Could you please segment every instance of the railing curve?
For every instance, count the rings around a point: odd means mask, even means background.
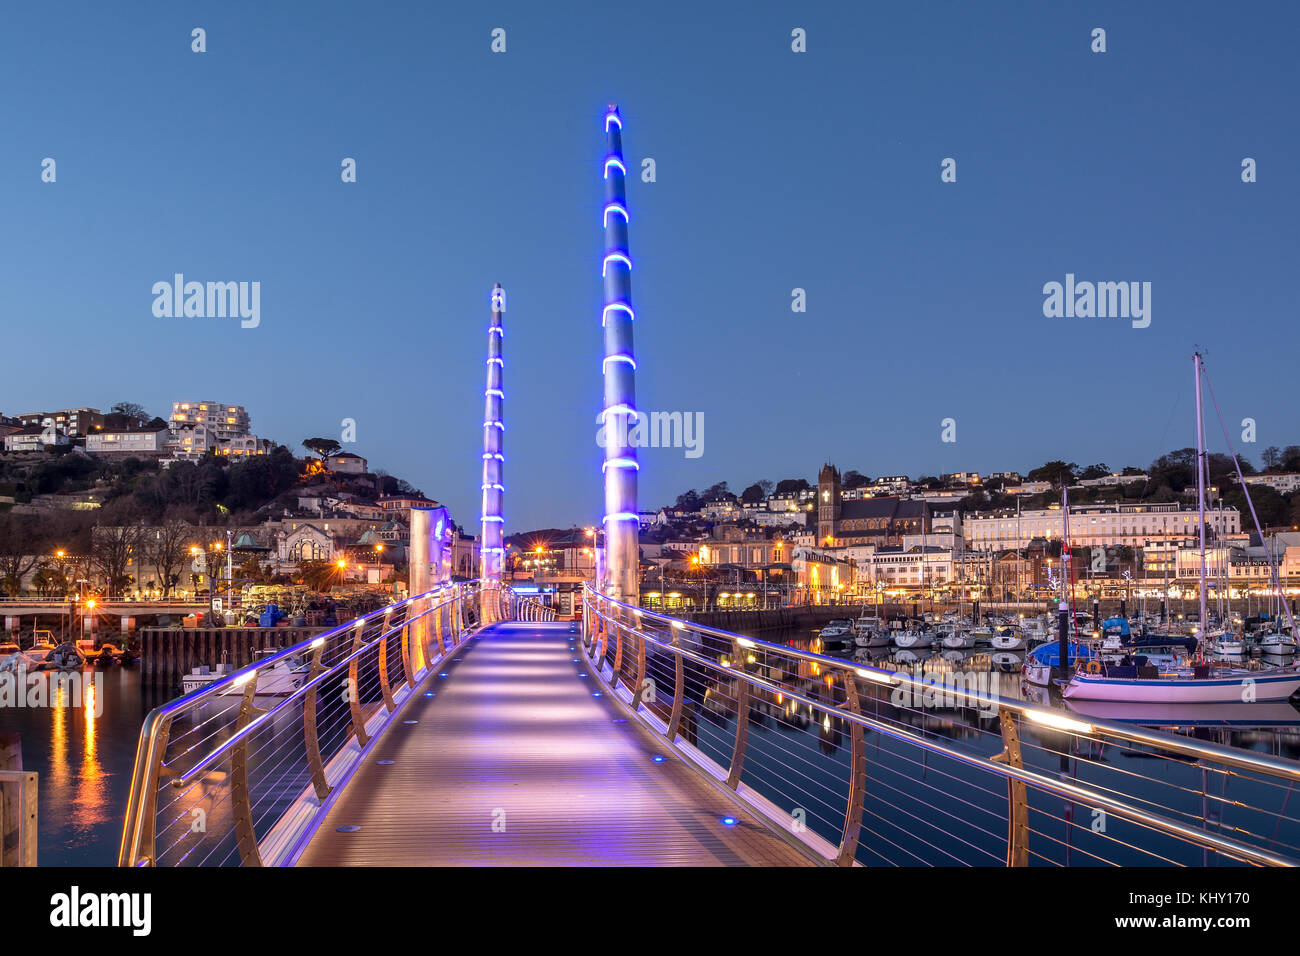
[[[120,866],[216,865],[282,865],[294,862],[337,794],[375,742],[441,662],[459,648],[481,625],[477,608],[478,582],[445,584],[370,613],[227,674],[148,713],[141,730],[119,852]]]
[[[826,860],[843,865],[1210,865],[1214,864],[1293,865],[1300,860],[1300,815],[1290,809],[1300,763],[1156,730],[1076,715],[947,680],[949,676],[884,669],[686,622],[611,599],[588,586],[584,591],[583,642],[595,672],[617,698],[679,755]]]

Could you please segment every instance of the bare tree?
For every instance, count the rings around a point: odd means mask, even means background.
[[[127,582],[127,569],[139,545],[141,528],[133,525],[95,527],[92,540],[92,560],[95,567],[106,580],[107,595],[120,594]]]
[[[149,561],[162,588],[164,598],[169,596],[178,579],[188,553],[189,541],[193,534],[191,526],[184,521],[170,520],[159,526],[142,529],[140,547],[143,557]]]
[[[21,579],[36,566],[40,556],[36,553],[39,543],[35,522],[25,516],[7,515],[0,517],[0,586],[14,595],[21,589]]]

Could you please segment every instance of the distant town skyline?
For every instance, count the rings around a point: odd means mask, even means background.
[[[1291,42],[1300,12],[1280,2],[1253,16],[1224,17],[1220,5],[1186,3],[1174,25],[1162,10],[1103,3],[1079,9],[945,6],[881,10],[754,3],[744,11],[693,7],[688,18],[622,6],[588,19],[512,2],[484,13],[406,5],[395,14],[330,2],[298,10],[142,4],[122,11],[73,2],[58,19],[42,8],[12,10],[0,76],[15,94],[0,163],[7,223],[0,257],[8,364],[0,389],[3,413],[137,402],[156,415],[183,395],[245,406],[256,434],[290,446],[356,425],[351,450],[444,503],[466,530],[478,527],[484,343],[493,281],[505,286],[505,530],[599,524],[601,112],[617,101],[625,120],[640,407],[703,416],[698,458],[671,447],[642,450],[640,507],[653,510],[692,486],[812,476],[826,459],[874,475],[1027,470],[1050,459],[1142,467],[1167,450],[1194,445],[1191,351],[1201,346],[1235,449],[1251,458],[1300,434],[1287,346],[1295,340],[1293,288],[1300,132],[1286,118],[1298,93]],[[238,284],[222,317],[159,316],[155,288],[179,275],[199,283]],[[1120,310],[1116,283],[1137,283],[1142,293]],[[1209,402],[1209,448],[1227,451]],[[506,53],[491,52],[492,29],[507,30]],[[206,30],[206,53],[191,51],[193,28]],[[1107,30],[1106,53],[1089,48],[1096,27]],[[791,50],[792,29],[806,30],[806,53]],[[655,160],[655,182],[638,175],[646,158]]]

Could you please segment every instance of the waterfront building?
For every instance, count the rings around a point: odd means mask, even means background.
[[[903,534],[926,532],[930,530],[931,508],[924,500],[910,500],[892,496],[843,500],[840,473],[833,465],[825,464],[819,473],[817,490],[816,539],[819,546],[837,547],[861,543],[875,544],[879,546],[901,545]]]
[[[1069,530],[1071,546],[1110,545],[1141,547],[1154,540],[1184,541],[1198,536],[1197,509],[1174,503],[1087,503],[1069,506]],[[967,548],[978,550],[1022,548],[1035,538],[1062,540],[1065,518],[1059,505],[1051,508],[994,513],[977,513],[966,516],[961,523]],[[1240,533],[1240,514],[1235,508],[1206,512],[1207,532],[1219,537]]]

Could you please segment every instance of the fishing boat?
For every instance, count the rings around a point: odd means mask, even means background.
[[[1201,659],[1198,648],[1198,658],[1189,664],[1167,668],[1152,664],[1139,655],[1130,663],[1113,664],[1090,660],[1085,668],[1078,667],[1062,691],[1063,699],[1145,703],[1225,703],[1287,700],[1300,689],[1300,667],[1262,668],[1215,666]],[[1205,491],[1208,475],[1204,436],[1202,401],[1203,360],[1199,352],[1194,355],[1197,443],[1197,491],[1200,559],[1199,564],[1199,624],[1208,625],[1205,505]],[[1253,504],[1238,465],[1238,477],[1253,514]],[[1276,570],[1270,556],[1270,568],[1276,582]]]

